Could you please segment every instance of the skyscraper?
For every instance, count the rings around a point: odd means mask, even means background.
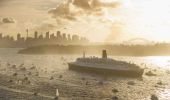
[[[34,36],[35,40],[36,39],[38,38],[38,33],[39,32],[35,31]]]
[[[70,34],[68,34],[67,38],[68,36],[68,41],[71,41],[72,40]]]
[[[79,41],[79,36],[78,35],[74,35],[73,34],[72,39],[74,42]]]
[[[2,39],[2,33],[0,33],[0,39]]]
[[[49,39],[49,32],[46,32],[46,39]]]
[[[19,32],[17,35],[17,41],[20,41],[21,37],[21,34]]]
[[[64,32],[63,35],[63,40],[67,40],[66,34]]]

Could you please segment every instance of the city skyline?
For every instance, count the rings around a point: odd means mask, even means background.
[[[49,35],[57,34],[57,33],[62,31],[57,30],[56,32],[52,32],[48,31],[44,32],[35,31],[31,31],[28,29],[26,29],[25,32],[21,33],[23,32],[16,32],[16,34],[15,35],[11,35],[8,33],[6,33],[0,32],[0,37],[4,37],[8,36],[13,37],[14,40],[17,40],[17,35],[20,34],[21,36],[25,38],[30,37],[31,38],[35,38],[35,34],[36,32],[38,36],[44,36],[42,37],[46,36],[46,33],[49,33]],[[64,34],[72,36],[76,36],[75,35],[79,36],[83,38],[87,38],[85,36],[72,33],[69,33],[63,32],[59,34]]]
[[[18,33],[16,36],[16,40],[13,36],[7,35],[2,35],[4,34],[0,33],[0,47],[25,47],[30,46],[47,45],[81,45],[88,44],[89,42],[89,40],[85,37],[80,36],[75,34],[71,35],[71,34],[62,33],[61,31],[58,31],[55,33],[46,32],[44,36],[44,34],[37,33],[39,32],[37,31],[34,32],[34,36],[29,36],[29,31],[27,28],[26,33],[27,31],[25,38],[22,34]]]

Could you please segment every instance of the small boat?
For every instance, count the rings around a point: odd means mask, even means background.
[[[57,88],[56,91],[56,97],[59,97],[59,92]]]
[[[56,95],[54,99],[55,100],[59,100],[59,92],[57,88],[56,91]]]

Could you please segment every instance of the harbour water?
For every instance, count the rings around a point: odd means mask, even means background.
[[[127,57],[118,56],[120,57],[111,56],[111,58],[137,64],[143,68],[145,68],[145,72],[152,71],[155,75],[151,76],[143,75],[143,78],[128,78],[98,75],[86,73],[82,73],[68,70],[68,67],[67,63],[76,60],[76,58],[83,55],[31,55],[17,54],[19,49],[15,49],[11,48],[12,49],[0,49],[0,75],[1,73],[0,82],[0,100],[25,100],[24,98],[28,98],[26,100],[53,100],[53,96],[55,96],[55,90],[58,89],[60,94],[60,99],[63,100],[112,100],[112,97],[117,97],[121,100],[150,100],[151,95],[155,95],[161,100],[170,100],[170,56],[162,57],[158,56],[146,57]],[[38,96],[33,96],[36,92]]]

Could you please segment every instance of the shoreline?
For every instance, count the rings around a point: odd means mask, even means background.
[[[159,45],[149,45],[148,47],[144,45],[131,45],[133,46],[127,45],[65,45],[44,45],[29,47],[22,49],[18,51],[18,54],[36,54],[40,55],[41,54],[55,54],[59,55],[63,54],[68,55],[79,55],[83,53],[84,52],[89,55],[97,55],[101,54],[102,49],[107,51],[109,55],[114,56],[132,56],[136,57],[153,56],[170,56],[170,45],[167,46],[166,44],[162,46],[161,44]]]

